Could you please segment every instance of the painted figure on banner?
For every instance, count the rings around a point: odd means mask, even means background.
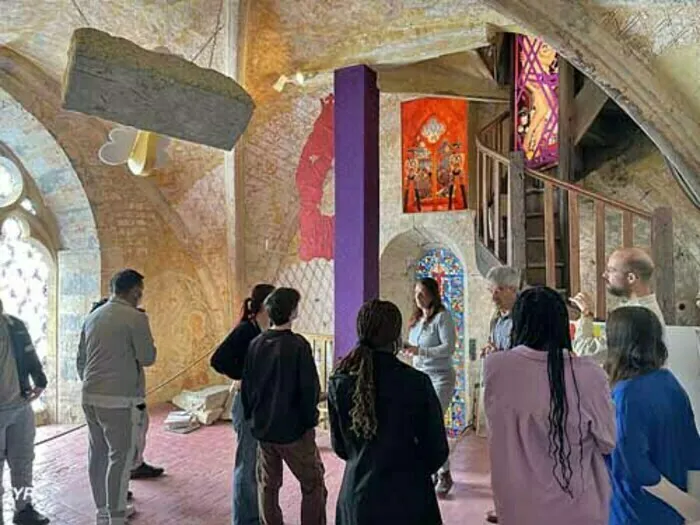
[[[439,98],[423,98],[402,103],[402,151],[403,173],[403,208],[406,213],[433,211],[461,210],[467,207],[466,141],[467,119],[467,101]]]
[[[524,152],[526,166],[532,169],[553,167],[558,161],[558,128],[559,112],[558,91],[559,79],[558,56],[553,48],[540,39],[518,34],[515,45],[516,66],[515,75],[515,104],[518,121],[515,131],[516,150]]]

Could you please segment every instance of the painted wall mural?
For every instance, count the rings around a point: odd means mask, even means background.
[[[322,215],[321,204],[325,180],[333,166],[334,154],[334,129],[333,125],[334,97],[330,94],[321,100],[321,111],[303,147],[297,168],[295,177],[299,198],[299,258],[303,261],[309,261],[315,258],[333,260],[334,246],[333,242],[334,230],[334,216]]]
[[[541,39],[517,35],[515,42],[515,107],[518,118],[515,133],[516,150],[524,152],[526,166],[532,169],[542,169],[554,166],[558,161],[558,130],[559,110],[558,93],[559,79],[558,56],[555,50]]]
[[[403,185],[403,212],[408,213],[432,211],[462,210],[467,208],[467,102],[463,100],[442,98],[422,98],[401,103]]]
[[[453,317],[456,330],[457,343],[453,361],[456,373],[456,384],[451,406],[445,417],[445,423],[448,435],[454,437],[460,434],[467,426],[466,418],[467,412],[467,389],[465,367],[465,347],[464,272],[463,266],[453,252],[444,248],[428,250],[418,262],[416,270],[416,280],[426,277],[431,277],[437,280],[440,287],[442,301]]]

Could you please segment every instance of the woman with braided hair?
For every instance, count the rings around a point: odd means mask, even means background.
[[[521,292],[513,308],[512,351],[489,354],[484,365],[484,403],[488,421],[492,484],[499,522],[504,525],[532,525],[553,524],[582,525],[607,525],[611,489],[604,458],[615,447],[615,416],[606,374],[591,358],[574,356],[571,347],[567,306],[561,296],[550,288],[536,287]]]
[[[336,525],[363,525],[386,524],[417,525],[441,525],[442,521],[431,476],[449,456],[441,406],[428,376],[401,362],[397,357],[401,344],[402,318],[399,309],[390,301],[372,300],[362,305],[357,318],[358,344],[340,363],[330,379],[328,401],[332,446],[337,455],[347,463],[337,504]]]

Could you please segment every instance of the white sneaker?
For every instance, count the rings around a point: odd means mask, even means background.
[[[109,516],[106,510],[102,511],[98,511],[96,521],[96,525],[110,525],[110,521]],[[130,504],[126,506],[124,520],[128,520],[134,515],[136,511],[134,506]]]

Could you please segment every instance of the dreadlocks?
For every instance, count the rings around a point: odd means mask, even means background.
[[[377,420],[375,403],[376,399],[376,389],[373,358],[373,351],[398,351],[398,347],[394,346],[398,341],[401,333],[402,325],[402,317],[398,308],[392,302],[377,300],[372,300],[365,303],[358,312],[357,323],[358,344],[338,365],[335,373],[346,373],[356,377],[355,389],[352,397],[351,422],[351,429],[357,437],[369,441],[375,437],[377,432]]]
[[[569,414],[569,406],[566,390],[564,351],[572,349],[569,328],[568,313],[565,302],[556,291],[545,287],[535,287],[522,292],[512,310],[513,324],[511,341],[513,347],[521,345],[546,352],[550,393],[549,421],[549,454],[554,461],[553,474],[561,489],[572,498],[571,479],[573,475],[571,464],[572,449],[567,430],[567,422]],[[580,394],[569,351],[570,368],[577,399],[577,408],[579,415],[579,439],[581,472],[583,472],[583,438]]]

